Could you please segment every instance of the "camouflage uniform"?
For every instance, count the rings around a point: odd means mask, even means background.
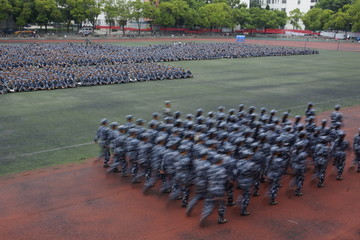
[[[301,191],[303,186],[305,174],[307,154],[305,149],[306,143],[305,141],[301,142],[301,141],[297,143],[296,142],[295,149],[292,153],[291,157],[292,161],[292,168],[294,172],[294,178],[295,178],[294,182],[296,186],[295,196],[300,196],[304,194]]]
[[[325,137],[320,137],[320,143],[317,144],[314,150],[315,173],[315,177],[318,178],[318,187],[323,187],[325,178],[326,170],[329,158],[330,153],[330,149],[327,145],[329,140]]]
[[[207,159],[207,151],[208,150],[204,149],[200,152],[198,159],[194,160],[195,178],[195,195],[190,201],[187,208],[186,212],[188,216],[189,216],[192,210],[198,202],[199,200],[204,199],[205,199],[207,192],[208,182],[207,175],[207,171],[211,165],[211,164]]]
[[[208,193],[204,203],[204,205],[201,216],[200,222],[200,226],[202,226],[207,217],[211,214],[215,206],[217,205],[219,206],[218,213],[218,223],[221,224],[228,222],[224,217],[226,207],[225,206],[225,184],[228,179],[225,168],[222,164],[221,156],[217,155],[214,158],[214,164],[210,166],[207,172],[208,182],[207,193]]]
[[[360,172],[360,130],[359,128],[359,133],[354,136],[353,143],[353,150],[355,155],[354,164],[357,164],[358,165],[357,172]]]
[[[107,127],[108,123],[108,120],[106,119],[102,119],[101,121],[101,125],[98,129],[95,137],[94,138],[94,142],[99,144],[101,150],[98,158],[104,158],[104,167],[109,167],[108,163],[110,159],[110,143],[108,138],[109,136],[109,128]]]
[[[332,151],[334,156],[334,160],[336,164],[337,172],[338,170],[337,176],[337,180],[343,180],[342,175],[345,165],[346,156],[346,152],[349,148],[349,144],[347,140],[344,140],[345,134],[346,133],[340,133],[339,139],[337,139],[334,143]]]

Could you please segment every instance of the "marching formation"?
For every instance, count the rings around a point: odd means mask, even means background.
[[[180,67],[169,66],[157,63],[162,62],[196,60],[207,60],[223,58],[238,58],[297,55],[318,54],[317,50],[297,48],[229,43],[179,43],[132,47],[97,44],[86,44],[60,43],[58,44],[43,44],[3,45],[0,51],[0,94],[29,91],[58,89],[109,84],[170,79],[189,78],[193,76],[190,70],[186,70]]]
[[[320,125],[316,124],[313,104],[309,102],[303,122],[301,115],[292,120],[289,112],[285,112],[278,119],[276,110],[269,111],[264,107],[256,114],[256,107],[250,106],[247,110],[242,103],[237,110],[233,109],[227,111],[221,105],[216,112],[209,112],[205,115],[203,109],[198,109],[195,114],[182,115],[179,111],[172,112],[170,102],[166,102],[162,114],[154,112],[147,128],[143,119],[134,119],[133,115],[128,115],[123,125],[103,119],[94,140],[101,148],[100,158],[104,159],[104,165],[108,172],[119,172],[124,177],[132,177],[132,184],[144,183],[143,191],[145,195],[150,189],[159,184],[161,193],[169,193],[170,200],[182,200],[181,206],[185,208],[188,216],[201,199],[205,201],[199,225],[203,225],[207,217],[218,207],[218,224],[226,223],[225,208],[236,204],[233,191],[238,188],[241,192],[238,203],[241,207],[240,215],[245,216],[251,214],[247,211],[251,196],[260,196],[260,185],[266,181],[270,183],[269,196],[269,205],[277,204],[276,197],[281,186],[280,181],[284,174],[292,174],[295,196],[301,196],[306,172],[312,164],[314,171],[313,178],[317,180],[317,187],[323,187],[328,163],[333,164],[337,170],[337,180],[342,180],[347,152],[351,149],[343,130],[343,117],[338,104],[331,114],[329,125],[326,120],[322,120]],[[353,147],[355,155],[354,164],[357,164],[357,171],[360,172],[360,131],[354,138]]]

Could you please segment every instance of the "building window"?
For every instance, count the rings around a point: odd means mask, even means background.
[[[310,9],[314,8],[314,6],[310,6]]]
[[[286,0],[282,0],[282,3],[285,4],[286,2]]]
[[[274,0],[272,0],[272,4],[274,4]]]
[[[301,0],[298,0],[298,5],[302,4],[301,3]]]
[[[281,8],[281,12],[282,11],[286,12],[286,8]]]
[[[267,0],[267,4],[270,4],[272,2],[269,0]]]

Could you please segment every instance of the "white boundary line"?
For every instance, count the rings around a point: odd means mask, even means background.
[[[67,149],[72,148],[84,146],[89,145],[94,143],[92,142],[88,142],[90,143],[85,143],[74,145],[62,147],[50,149],[29,153],[22,154],[14,156],[11,156],[0,158],[0,162],[2,160],[10,159],[14,159],[18,157],[21,157],[35,155],[37,154],[50,152],[55,151]]]

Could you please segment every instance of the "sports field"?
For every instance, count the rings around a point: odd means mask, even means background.
[[[318,112],[329,110],[335,103],[339,103],[344,107],[360,104],[359,94],[360,82],[359,53],[321,50],[319,55],[214,60],[202,61],[172,62],[167,64],[188,68],[194,73],[194,78],[190,79],[171,80],[90,87],[60,90],[31,92],[0,95],[0,163],[0,175],[18,172],[25,170],[71,162],[78,162],[97,155],[98,148],[91,143],[101,118],[105,118],[123,123],[128,113],[148,120],[152,112],[161,111],[165,100],[172,100],[173,110],[179,110],[183,113],[194,113],[199,107],[208,112],[223,104],[227,109],[236,108],[240,103],[284,111],[290,109],[292,115],[303,114],[307,101],[313,101]],[[158,43],[157,42],[138,42],[139,45]],[[114,44],[135,44],[123,42]]]

